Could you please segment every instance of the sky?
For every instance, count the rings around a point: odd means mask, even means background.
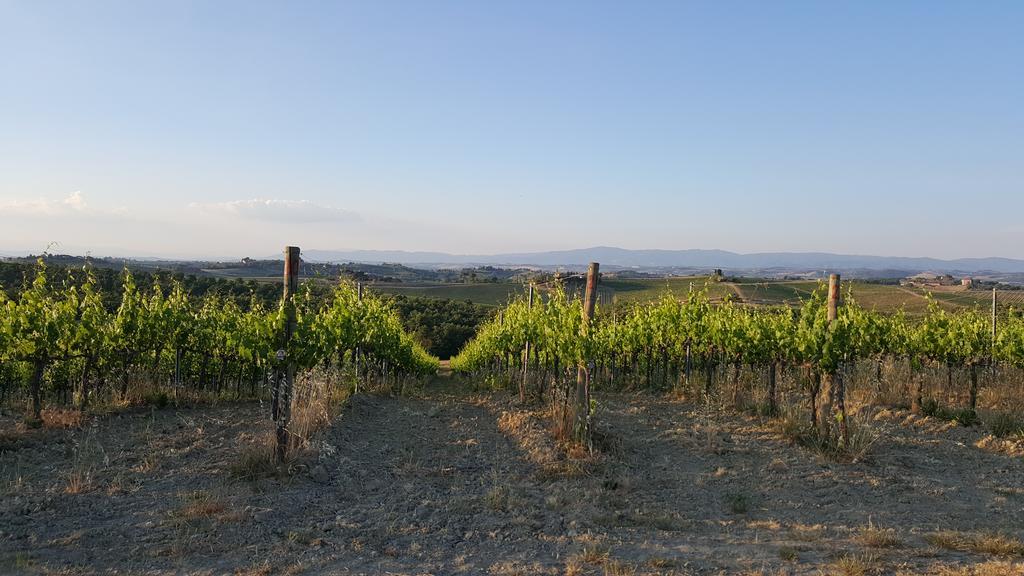
[[[171,257],[258,257],[276,254],[287,244],[316,249],[432,250],[468,254],[616,246],[626,248],[716,248],[741,252],[804,251],[939,257],[1024,256],[1024,2],[886,2],[719,1],[697,2],[444,2],[16,1],[0,0],[0,254],[25,251]]]

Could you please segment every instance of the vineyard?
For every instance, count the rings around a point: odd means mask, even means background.
[[[966,424],[979,423],[979,408],[1001,425],[1021,413],[1022,369],[1024,365],[1024,316],[1013,308],[1000,320],[997,332],[989,315],[977,308],[949,312],[933,301],[922,318],[911,318],[901,312],[886,315],[861,307],[850,293],[841,299],[837,277],[832,286],[820,285],[796,308],[743,306],[728,299],[712,305],[706,290],[694,290],[685,298],[666,297],[656,303],[635,305],[624,313],[587,315],[583,306],[557,285],[543,299],[517,298],[451,361],[454,370],[520,388],[521,397],[548,395],[567,406],[577,371],[584,374],[587,387],[610,390],[683,389],[693,397],[724,398],[734,407],[772,416],[803,409],[822,442],[837,438],[842,445],[848,445],[846,398],[848,389],[866,401],[904,405],[915,411],[946,414]],[[590,402],[576,409],[590,417],[595,408]],[[1021,426],[1014,421],[1010,430],[1015,433]]]
[[[214,295],[199,299],[189,298],[179,283],[155,284],[150,292],[139,291],[130,272],[123,273],[121,297],[115,309],[105,307],[91,270],[81,270],[79,279],[57,287],[48,282],[46,265],[40,260],[34,277],[16,299],[7,299],[0,291],[0,403],[22,393],[31,398],[31,422],[39,423],[44,401],[86,409],[95,398],[165,402],[180,396],[222,398],[257,398],[266,395],[288,368],[300,372],[319,366],[349,367],[359,372],[358,378],[400,382],[403,376],[434,374],[439,363],[403,331],[396,313],[379,298],[362,294],[353,283],[340,283],[326,302],[314,306],[307,287],[269,310],[254,297],[246,308]],[[285,325],[289,316],[295,317],[291,340],[284,341]]]
[[[1024,319],[1018,310],[948,309],[931,301],[925,314],[884,313],[863,307],[837,277],[810,290],[797,306],[754,306],[707,287],[601,309],[597,264],[582,283],[556,277],[511,300],[449,361],[453,375],[403,328],[396,306],[350,282],[337,283],[326,298],[298,282],[298,249],[289,248],[279,306],[215,295],[191,296],[178,281],[155,281],[142,290],[125,270],[118,299],[103,298],[88,267],[59,280],[41,260],[20,291],[0,302],[0,406],[28,405],[25,421],[0,432],[0,573],[47,574],[107,573],[628,575],[663,574],[982,576],[1024,574],[1024,543],[1019,520],[1024,512]],[[63,424],[53,413],[89,414]],[[343,398],[330,407],[317,401],[341,391]],[[283,457],[291,439],[300,439],[302,449]]]

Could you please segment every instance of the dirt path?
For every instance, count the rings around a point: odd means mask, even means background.
[[[81,431],[52,430],[6,443],[0,456],[0,573],[293,574],[752,574],[828,574],[844,558],[862,562],[875,573],[937,573],[941,567],[994,562],[998,573],[1015,573],[1014,556],[1000,559],[977,551],[952,551],[932,545],[926,536],[936,530],[995,531],[1024,538],[1024,460],[976,448],[974,431],[918,429],[884,417],[874,424],[883,436],[866,463],[833,465],[784,442],[759,421],[653,396],[600,396],[601,458],[582,466],[563,458],[535,413],[519,410],[507,394],[480,395],[437,382],[417,398],[355,396],[319,444],[319,458],[287,480],[243,481],[228,474],[240,448],[263,423],[260,405],[137,413],[98,421]],[[891,547],[875,547],[864,536],[869,525],[893,530]],[[68,493],[72,475],[89,457],[94,464],[82,489]]]

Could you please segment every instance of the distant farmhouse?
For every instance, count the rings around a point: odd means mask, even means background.
[[[923,272],[900,280],[900,286],[917,287],[935,287],[944,286],[948,287],[957,286],[961,286],[967,288],[971,288],[973,284],[973,280],[969,277],[957,278],[949,274],[940,274],[929,272]]]

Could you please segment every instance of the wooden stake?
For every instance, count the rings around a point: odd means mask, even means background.
[[[361,348],[357,345],[353,352],[355,368],[355,379],[353,389],[353,394],[359,393],[360,389],[360,383],[362,378],[361,371],[362,360],[361,355]],[[362,303],[363,297],[363,286],[362,282],[356,282],[357,294],[357,301]]]
[[[837,319],[837,312],[840,296],[840,274],[831,274],[829,279],[828,296],[828,307],[827,312],[828,316],[828,320],[830,324]]]
[[[991,320],[991,334],[993,347],[995,343],[997,335],[997,289],[993,286],[992,293]]]
[[[578,367],[575,406],[574,436],[577,441],[590,447],[591,442],[590,399],[589,383],[590,376],[588,367],[581,363]],[[591,262],[588,269],[586,288],[583,305],[583,323],[584,337],[589,333],[590,325],[594,312],[596,297],[596,288],[598,279],[599,263]],[[589,359],[583,359],[584,363]]]
[[[280,373],[275,379],[275,389],[273,395],[273,415],[276,422],[277,458],[279,463],[284,461],[288,442],[288,426],[291,414],[291,400],[296,367],[293,361],[287,357],[287,351],[296,327],[296,314],[292,297],[297,293],[300,262],[300,247],[288,246],[285,250],[285,258],[283,284],[283,297],[285,313],[285,323],[282,346],[278,354],[280,360],[285,360],[285,369],[283,383]]]
[[[520,384],[520,401],[525,403],[526,399],[526,393],[531,344],[528,338],[525,343],[523,355],[522,376]],[[532,309],[534,298],[534,285],[530,284],[528,291],[528,310]]]
[[[848,428],[846,420],[845,399],[845,385],[838,370],[824,374],[823,383],[824,387],[820,396],[820,400],[823,404],[819,413],[819,427],[823,434],[831,435],[834,430],[833,426],[838,422],[839,430],[839,435],[844,447],[848,445]],[[830,326],[836,321],[840,302],[840,289],[841,283],[839,274],[831,274],[829,280],[827,307],[827,318]]]

